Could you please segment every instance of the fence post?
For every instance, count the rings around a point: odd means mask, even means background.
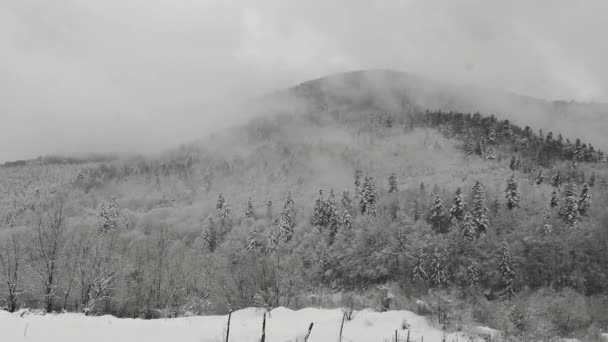
[[[262,330],[262,334],[260,342],[265,342],[265,334],[266,318],[266,312],[264,312],[263,319]]]
[[[341,342],[342,341],[342,337],[343,327],[346,316],[346,312],[344,312],[342,319],[341,325],[340,329],[338,342]]]
[[[408,329],[407,339],[406,342],[410,342],[410,330]]]
[[[398,332],[399,331],[395,330],[395,342],[398,342]]]
[[[230,326],[232,310],[231,309],[228,316],[227,329],[226,333],[226,337],[225,341],[228,342],[229,340]]]
[[[304,342],[307,342],[312,330],[314,323],[311,322],[309,326],[308,331],[305,337]]]

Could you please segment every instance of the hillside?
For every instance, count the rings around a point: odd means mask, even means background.
[[[436,327],[452,332],[475,324],[487,325],[524,339],[559,335],[587,338],[608,327],[608,235],[605,211],[608,185],[603,136],[605,105],[547,102],[520,96],[445,85],[408,74],[384,71],[346,73],[308,82],[266,97],[248,108],[256,117],[241,125],[153,157],[77,159],[45,158],[0,167],[1,264],[2,293],[5,307],[12,312],[21,306],[154,319],[162,308],[177,316],[188,313],[213,314],[252,306],[301,308],[311,306],[411,310],[426,315]]]

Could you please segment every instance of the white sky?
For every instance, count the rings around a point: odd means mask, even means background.
[[[608,101],[608,25],[605,17],[608,12],[608,0],[540,0],[534,1],[434,0],[299,0],[0,0],[0,161],[27,158],[52,153],[113,152],[151,152],[189,141],[238,120],[238,116],[222,110],[220,105],[236,102],[330,73],[367,68],[395,69],[414,72],[454,82],[465,82],[544,98],[586,101]]]

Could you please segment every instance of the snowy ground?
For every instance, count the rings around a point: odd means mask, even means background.
[[[0,312],[0,341],[89,342],[152,341],[207,342],[225,342],[225,335],[227,316],[202,316],[155,320],[121,319],[110,316],[89,317],[79,314],[37,315],[28,313],[22,317],[16,313]],[[345,322],[342,342],[394,341],[395,330],[398,330],[399,340],[405,341],[407,330],[400,330],[404,321],[411,326],[410,340],[418,342],[424,337],[425,342],[443,341],[443,332],[430,326],[425,318],[406,311],[392,311],[381,313],[366,310],[355,313],[353,320]],[[309,325],[313,321],[314,326],[308,342],[338,341],[342,313],[340,309],[330,310],[309,308],[296,311],[283,308],[278,308],[271,311],[266,327],[266,342],[303,341]],[[230,331],[230,341],[238,342],[260,341],[263,309],[249,308],[233,313]],[[462,335],[448,334],[445,341],[470,341]]]

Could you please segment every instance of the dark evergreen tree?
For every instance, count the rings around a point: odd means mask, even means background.
[[[587,213],[590,207],[591,203],[591,194],[589,190],[589,186],[586,184],[584,184],[582,191],[579,197],[578,206],[579,214],[584,217]]]
[[[357,169],[354,173],[354,178],[355,194],[355,198],[359,199],[361,197],[362,187],[361,179],[362,177],[362,171]]]
[[[515,293],[514,289],[515,271],[513,263],[512,263],[510,250],[508,242],[505,239],[502,244],[501,251],[501,255],[499,265],[499,270],[500,278],[502,283],[505,288],[505,293],[508,299],[512,299]]]
[[[477,236],[476,222],[471,214],[467,212],[465,215],[461,225],[461,235],[466,239],[470,241],[474,240]]]
[[[426,269],[425,255],[423,251],[421,251],[418,255],[414,266],[412,272],[412,282],[416,280],[416,278],[419,278],[425,281],[428,279],[428,275]]]
[[[427,220],[433,227],[436,232],[445,232],[445,219],[446,221],[445,212],[445,208],[441,199],[439,196],[435,196],[434,200],[429,213]]]
[[[452,206],[450,210],[450,216],[458,221],[461,221],[464,217],[465,208],[466,204],[465,204],[461,189],[459,186],[456,191]]]
[[[254,217],[254,209],[253,204],[251,198],[250,198],[247,203],[247,205],[245,213],[245,217],[250,219]]]
[[[313,212],[313,216],[311,222],[313,226],[318,226],[320,231],[322,227],[326,226],[325,217],[325,200],[323,194],[323,190],[319,190],[319,194],[315,202]]]
[[[294,231],[296,219],[296,214],[295,205],[292,197],[291,192],[288,192],[286,200],[282,209],[279,224],[279,238],[284,242],[289,242],[292,238]]]
[[[595,172],[593,172],[589,180],[589,187],[594,187],[596,182],[596,176]]]
[[[329,229],[329,239],[328,241],[330,245],[333,244],[335,237],[338,232],[340,223],[340,219],[335,201],[335,197],[333,189],[331,189],[326,204],[325,208],[327,219],[327,225]]]
[[[484,138],[480,138],[477,143],[476,147],[475,148],[475,153],[479,156],[484,156],[486,152],[485,140]]]
[[[352,207],[352,199],[351,199],[349,191],[344,191],[342,195],[341,204],[342,204],[342,208],[350,213],[352,213],[353,212]]]
[[[520,196],[517,183],[513,175],[507,180],[507,186],[505,192],[506,193],[505,197],[507,201],[506,205],[508,210],[511,211],[519,207]]]
[[[203,228],[201,237],[209,251],[213,252],[217,246],[218,242],[218,233],[212,218],[210,216],[207,223]]]
[[[473,261],[470,261],[467,267],[467,278],[468,284],[470,287],[477,288],[479,287],[479,277],[480,279],[479,268],[477,262]]]
[[[388,181],[389,188],[388,192],[391,193],[398,192],[398,187],[397,178],[395,173],[391,173],[389,176]]]
[[[560,171],[559,171],[552,177],[551,181],[551,185],[555,188],[559,188],[560,187],[562,183],[562,179]]]
[[[517,159],[515,155],[513,155],[510,162],[509,166],[512,171],[516,171],[517,169]]]
[[[542,172],[542,169],[539,168],[538,173],[536,177],[536,183],[537,185],[541,185],[544,181],[544,176]]]
[[[371,176],[366,176],[364,180],[362,191],[360,205],[361,203],[361,214],[370,216],[375,217],[377,214],[376,205],[377,199],[377,195],[375,187],[373,180]]]
[[[220,193],[218,196],[217,202],[216,205],[216,209],[219,211],[217,212],[221,212],[223,208],[225,203],[225,199],[223,195]]]
[[[550,205],[551,208],[554,208],[559,206],[559,199],[556,191],[553,191],[551,196]]]
[[[485,190],[483,186],[479,180],[476,180],[473,189],[473,206],[472,215],[475,222],[476,223],[477,237],[480,237],[486,234],[489,228],[488,210],[486,205],[486,201]]]
[[[490,146],[487,151],[485,158],[489,160],[493,160],[496,159],[496,155],[494,150],[492,146]]]
[[[404,229],[399,229],[397,236],[397,248],[399,252],[403,252],[406,251],[407,247],[407,237],[406,233]]]
[[[578,198],[574,190],[574,186],[570,180],[568,180],[565,187],[564,196],[564,203],[561,209],[560,215],[569,230],[573,230],[577,227],[579,220]]]
[[[257,240],[257,231],[256,226],[252,224],[248,233],[247,246],[247,251],[252,254],[256,254],[259,244]]]
[[[445,263],[441,254],[436,248],[431,258],[429,269],[429,280],[433,286],[440,286],[444,284],[447,284],[448,280]]]
[[[541,229],[541,232],[546,235],[551,233],[553,229],[550,221],[551,219],[551,209],[552,208],[548,207],[543,211],[543,225]]]
[[[227,234],[232,228],[232,224],[231,209],[229,204],[228,203],[224,203],[221,208],[220,211],[220,227],[219,240],[223,240]]]
[[[275,220],[273,226],[269,231],[267,236],[266,251],[267,254],[271,254],[275,253],[278,247],[279,243],[279,233],[277,227],[278,229],[278,220]]]

